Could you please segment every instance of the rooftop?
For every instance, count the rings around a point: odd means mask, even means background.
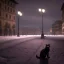
[[[63,2],[61,9],[62,11],[64,8],[64,4]]]
[[[17,4],[19,3],[14,0],[9,0],[16,4]]]

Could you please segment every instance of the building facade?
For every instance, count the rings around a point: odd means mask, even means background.
[[[61,36],[62,32],[62,25],[63,21],[59,20],[58,20],[53,24],[52,25],[52,34],[55,35],[59,35],[60,34]]]
[[[20,35],[41,35],[41,30],[38,28],[26,27],[22,27],[20,31],[19,30]]]
[[[64,3],[63,3],[61,8],[62,14],[62,20],[64,23]]]
[[[54,35],[60,34],[64,35],[64,3],[63,3],[61,8],[62,14],[62,19],[57,21],[53,24],[52,25],[52,34],[56,34]]]
[[[62,33],[64,36],[64,21],[62,24]]]
[[[15,35],[15,8],[16,4],[17,4],[15,0],[0,0],[0,35]]]
[[[62,27],[62,33],[64,36],[64,2],[61,8],[62,14],[62,22],[63,20]]]

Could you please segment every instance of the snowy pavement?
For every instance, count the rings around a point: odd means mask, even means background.
[[[31,36],[33,35],[29,36],[24,36],[26,35],[18,37],[16,36],[6,36],[8,37],[1,36],[0,43],[0,49],[3,49],[14,46],[15,45],[19,44],[23,42],[31,40],[36,38],[36,36]]]
[[[42,48],[43,49],[44,48],[46,44],[50,44],[51,48],[50,46],[50,59],[48,60],[42,61],[42,64],[64,64],[64,39],[63,41],[61,37],[60,39],[56,37],[48,37],[50,38],[47,37],[46,39],[42,39],[38,38],[26,41],[22,42],[22,40],[17,39],[19,40],[15,40],[15,42],[19,43],[16,45],[11,44],[13,45],[13,46],[9,48],[10,47],[6,48],[5,48],[1,50],[0,51],[0,62],[1,60],[0,64],[6,64],[4,63],[9,64],[41,64],[39,59],[36,58],[36,54],[39,55]],[[14,41],[11,42],[14,43]]]
[[[13,36],[0,36],[0,43],[7,41],[17,39],[21,39],[19,38],[25,39],[31,37],[29,38],[34,37],[38,37],[35,35],[20,35],[20,37],[17,37],[17,35]],[[39,34],[39,36],[40,36],[40,35]]]
[[[13,36],[0,36],[0,42],[4,42],[9,40],[20,39],[20,38],[24,39],[30,37],[41,37],[41,35],[20,35],[20,37],[17,37],[17,35]],[[62,39],[60,38],[64,39],[64,35],[43,35],[50,38],[52,37],[56,37],[60,39]]]

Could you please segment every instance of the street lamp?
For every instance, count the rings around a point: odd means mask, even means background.
[[[20,11],[17,12],[18,16],[18,31],[17,36],[19,37],[20,36],[19,33],[19,17],[23,15],[22,14]]]
[[[45,13],[45,9],[43,9],[39,8],[38,10],[42,15],[42,30],[41,39],[45,38],[44,37],[43,28],[43,13]]]

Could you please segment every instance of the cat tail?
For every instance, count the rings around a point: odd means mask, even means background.
[[[40,57],[36,55],[36,58],[39,59],[40,59]]]

